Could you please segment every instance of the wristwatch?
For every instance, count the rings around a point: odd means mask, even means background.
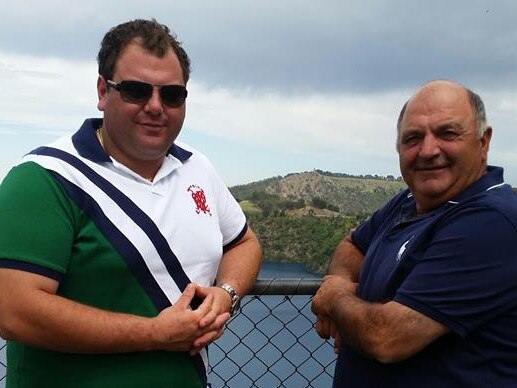
[[[230,310],[230,316],[234,316],[239,309],[240,307],[240,298],[238,294],[236,292],[233,287],[226,283],[220,283],[216,286],[224,290],[228,293],[231,298],[231,302],[232,302]]]

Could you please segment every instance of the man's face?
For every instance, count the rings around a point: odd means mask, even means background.
[[[97,85],[99,99],[98,109],[104,112],[104,142],[111,156],[123,164],[137,172],[156,169],[160,166],[168,150],[180,132],[185,116],[185,104],[179,107],[172,107],[162,104],[158,89],[154,88],[151,98],[145,103],[131,103],[124,100],[118,91],[112,88],[107,88],[106,81],[100,76]],[[136,80],[158,85],[172,84],[184,85],[182,70],[178,59],[173,50],[169,49],[165,56],[160,58],[147,51],[135,40],[123,50],[116,64],[112,82],[119,83],[124,80]]]
[[[417,210],[421,213],[427,212],[451,200],[485,173],[487,154],[492,129],[487,130],[481,139],[478,139],[473,111],[466,91],[458,85],[442,81],[436,81],[425,86],[409,101],[402,122],[397,147],[401,172],[417,202]]]

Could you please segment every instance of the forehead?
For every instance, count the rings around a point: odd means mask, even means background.
[[[400,126],[403,128],[427,125],[436,125],[443,121],[466,121],[474,119],[474,113],[469,98],[468,92],[463,88],[458,85],[445,83],[428,85],[419,90],[409,101]]]
[[[136,39],[125,47],[118,58],[115,65],[114,73],[124,77],[135,77],[141,80],[154,83],[160,83],[162,78],[166,78],[168,83],[175,81],[180,81],[183,79],[181,65],[172,47],[168,48],[164,55],[160,57],[144,48]]]

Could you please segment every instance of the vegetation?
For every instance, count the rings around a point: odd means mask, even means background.
[[[246,185],[236,186],[230,189],[239,202],[247,216],[251,227],[257,234],[262,244],[265,261],[304,263],[310,272],[324,273],[331,254],[343,236],[374,212],[395,194],[406,187],[400,178],[371,176],[353,176],[316,170],[311,172],[289,174],[284,177],[275,177]]]

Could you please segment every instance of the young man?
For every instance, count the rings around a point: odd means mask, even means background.
[[[36,149],[8,174],[0,187],[0,211],[2,218],[0,233],[0,335],[8,341],[7,386],[106,387],[148,386],[153,387],[206,387],[206,345],[221,336],[226,321],[237,307],[239,300],[253,285],[260,264],[260,247],[240,208],[206,158],[193,148],[175,141],[183,125],[190,67],[188,56],[166,27],[153,20],[135,20],[115,27],[105,35],[99,54],[98,108],[105,113],[103,119],[87,119],[74,135],[61,138],[52,145]]]

